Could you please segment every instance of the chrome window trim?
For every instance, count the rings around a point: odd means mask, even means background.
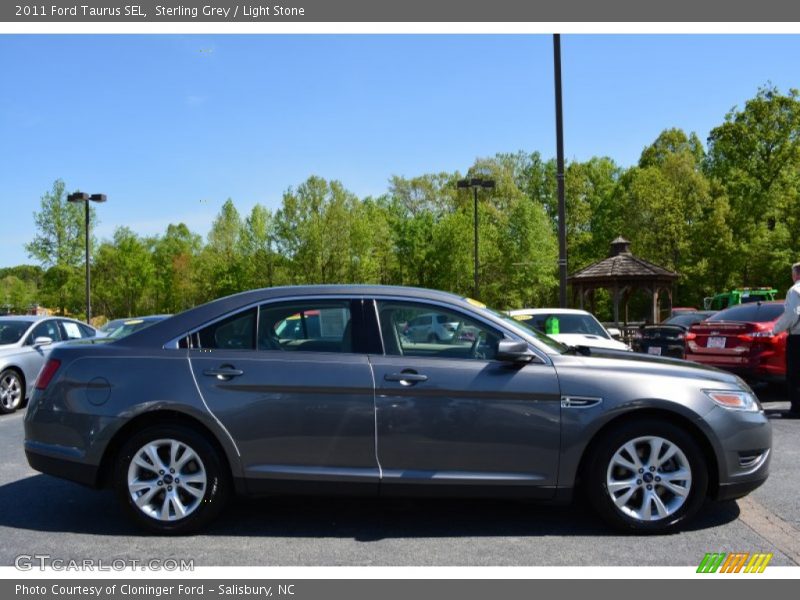
[[[181,339],[195,334],[207,327],[233,316],[264,305],[287,302],[311,300],[362,300],[369,299],[369,296],[361,294],[357,295],[337,294],[323,295],[316,294],[305,296],[289,296],[264,300],[256,301],[208,321],[201,325],[187,331],[165,343],[162,347],[164,349],[179,349],[179,343]],[[258,316],[261,310],[257,310],[257,315],[256,324],[258,324]]]
[[[431,305],[440,307],[467,315],[472,319],[476,320],[495,330],[499,330],[507,337],[514,340],[525,342],[536,357],[543,364],[552,366],[552,361],[547,354],[537,346],[514,331],[485,317],[476,311],[468,311],[460,306],[434,299],[386,294],[319,294],[287,296],[258,300],[206,322],[175,337],[164,344],[161,348],[180,350],[179,343],[181,339],[196,334],[202,329],[232,316],[263,305],[287,302],[314,300],[372,300],[376,311],[379,332],[384,357],[386,353],[377,305],[377,301],[384,300],[399,301]]]
[[[386,348],[383,335],[382,328],[380,324],[380,315],[378,310],[377,301],[375,298],[371,298],[370,301],[372,305],[373,309],[375,313],[376,320],[381,346],[382,355],[386,356]]]
[[[529,341],[518,334],[514,331],[504,327],[500,324],[486,318],[478,312],[466,311],[463,307],[436,300],[403,296],[381,295],[372,296],[376,302],[376,311],[377,309],[377,301],[382,300],[402,301],[421,304],[438,306],[467,316],[473,320],[477,321],[496,331],[500,332],[506,337],[517,341],[521,341],[527,344],[529,348],[540,361],[543,364],[552,366],[552,362],[547,355]],[[425,357],[428,358],[447,358],[445,357]],[[378,318],[378,327],[382,327]],[[451,360],[460,360],[458,359],[448,358]],[[387,356],[385,352],[384,347],[384,356]]]

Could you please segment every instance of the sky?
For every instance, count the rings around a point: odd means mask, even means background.
[[[272,209],[279,208],[283,192],[314,175],[338,180],[360,197],[386,193],[390,177],[467,170],[476,159],[500,152],[539,151],[546,159],[555,156],[552,36],[546,35],[0,35],[0,206],[4,231],[0,238],[0,267],[33,263],[23,248],[34,236],[33,213],[56,179],[63,179],[68,190],[107,194],[108,202],[98,207],[97,238],[107,239],[123,224],[143,236],[163,233],[169,223],[183,223],[204,236],[225,200],[231,197],[243,216],[258,202]],[[676,126],[705,138],[733,107],[740,107],[768,82],[785,92],[800,85],[800,35],[595,35],[562,35],[565,153],[569,161],[607,155],[625,167],[636,163],[641,152],[664,129]]]

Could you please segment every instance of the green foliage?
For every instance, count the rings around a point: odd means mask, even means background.
[[[257,204],[243,217],[230,198],[222,207],[205,241],[182,224],[170,224],[163,235],[144,239],[123,226],[93,251],[93,300],[97,311],[111,317],[157,312],[177,312],[217,297],[259,287],[293,284],[362,283],[413,285],[473,295],[474,191],[457,189],[460,172],[391,177],[385,195],[360,199],[340,183],[314,176],[286,191],[274,211]],[[569,271],[575,271],[607,256],[610,241],[621,234],[631,240],[633,253],[679,273],[675,304],[701,306],[703,297],[731,287],[751,285],[788,286],[788,266],[800,259],[800,94],[794,89],[785,94],[771,86],[762,89],[740,109],[731,110],[709,136],[707,153],[697,135],[668,127],[643,151],[637,165],[624,169],[607,156],[567,163],[565,177]],[[480,299],[499,308],[552,305],[557,301],[557,204],[555,162],[536,153],[516,152],[476,160],[465,176],[492,177],[497,187],[478,191]],[[42,198],[35,238],[25,248],[43,266],[0,269],[0,303],[20,312],[35,301],[63,311],[83,311],[83,206],[67,203],[64,183],[58,179]],[[633,302],[630,319],[642,319],[644,308]],[[608,294],[598,292],[598,307],[607,313]]]

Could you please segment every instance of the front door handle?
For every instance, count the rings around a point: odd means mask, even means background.
[[[399,382],[404,385],[412,385],[420,382],[424,382],[428,380],[427,375],[417,373],[411,370],[407,370],[399,373],[389,373],[384,376],[385,381]]]
[[[234,377],[240,376],[244,374],[244,370],[237,369],[231,365],[223,365],[215,369],[207,369],[203,371],[203,374],[207,376],[213,376],[222,381],[226,381]]]

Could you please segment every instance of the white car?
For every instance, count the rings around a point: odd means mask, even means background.
[[[460,322],[449,318],[443,314],[429,313],[425,313],[414,318],[409,322],[404,333],[412,342],[429,342],[436,343],[452,341],[455,333],[461,324]]]
[[[547,308],[521,309],[508,311],[508,314],[518,320],[558,341],[571,346],[582,346],[631,351],[628,345],[615,339],[592,314],[586,311],[575,309]]]
[[[0,414],[10,413],[21,407],[32,392],[36,378],[52,347],[64,341],[94,337],[98,334],[95,329],[83,323],[71,319],[60,317],[18,316],[0,317]]]

